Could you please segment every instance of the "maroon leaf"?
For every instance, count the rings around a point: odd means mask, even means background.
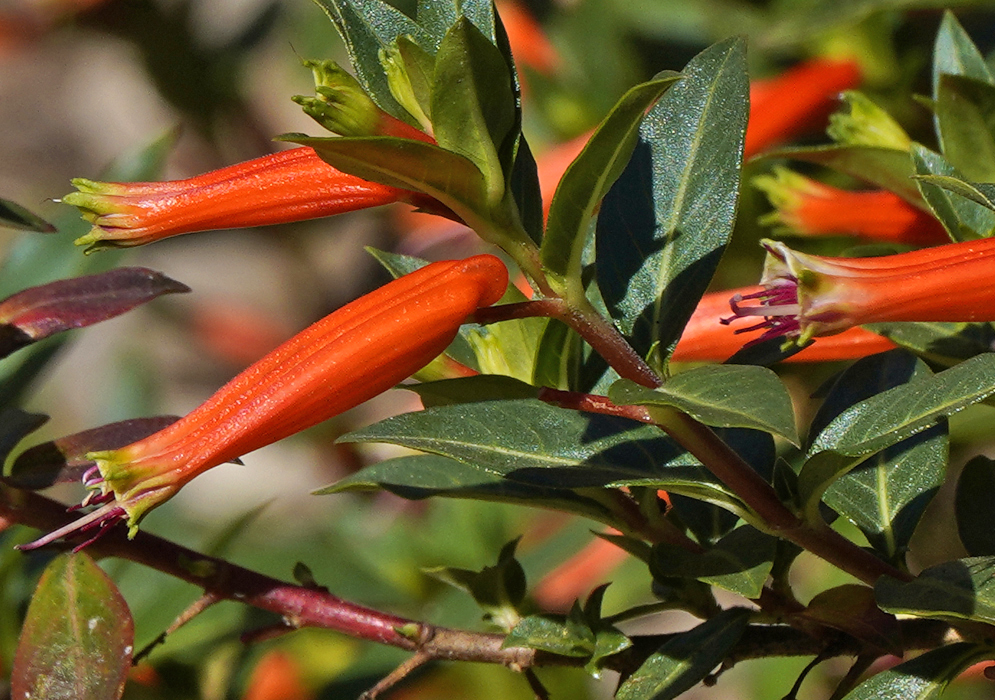
[[[164,294],[190,291],[188,287],[155,271],[137,267],[115,269],[99,274],[57,281],[21,291],[0,302],[0,347],[0,357],[5,357],[21,347],[62,331],[91,325],[111,318]]]
[[[31,447],[20,454],[11,466],[10,473],[3,482],[15,487],[33,490],[42,489],[58,483],[76,482],[80,480],[84,472],[96,463],[85,458],[88,452],[115,449],[129,444],[161,430],[177,420],[178,416],[158,416],[149,418],[131,419],[80,432]]]
[[[11,700],[118,700],[122,695],[133,652],[133,621],[126,603],[114,584],[88,555],[65,553],[54,559],[43,573],[29,607],[16,652],[11,682]]]

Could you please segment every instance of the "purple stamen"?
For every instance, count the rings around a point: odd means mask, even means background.
[[[55,530],[32,542],[22,545],[18,545],[14,548],[23,551],[30,551],[51,543],[64,537],[79,532],[84,532],[95,527],[101,528],[96,536],[79,545],[77,549],[90,543],[102,535],[114,525],[127,517],[126,510],[112,501],[62,527]]]
[[[719,320],[724,325],[730,325],[735,319],[750,317],[763,317],[763,321],[757,324],[735,330],[735,335],[765,329],[763,334],[747,343],[746,347],[760,343],[775,337],[797,334],[800,329],[799,316],[801,312],[801,306],[798,301],[798,293],[797,278],[783,278],[760,291],[746,295],[736,294],[729,301],[733,316]],[[742,305],[743,301],[759,301],[754,305]]]

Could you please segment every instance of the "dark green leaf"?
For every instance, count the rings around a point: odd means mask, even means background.
[[[944,15],[935,40],[933,58],[933,94],[934,100],[938,99],[940,81],[944,75],[964,76],[995,86],[995,81],[981,53],[953,14],[947,10]]]
[[[934,109],[942,152],[951,165],[971,180],[989,182],[995,179],[995,85],[960,76],[942,75],[940,80]]]
[[[568,283],[581,287],[581,269],[591,223],[602,200],[629,160],[639,135],[639,128],[646,111],[680,76],[671,72],[630,89],[601,123],[577,158],[569,165],[561,179],[551,204],[542,251],[543,264],[551,272],[567,279]]]
[[[984,456],[977,456],[970,460],[963,468],[958,478],[956,493],[955,509],[959,538],[971,556],[988,556],[995,555],[995,529],[991,525],[992,498],[995,493],[995,462]]]
[[[854,470],[843,473],[830,468],[819,477],[830,481],[823,497],[827,504],[861,528],[873,546],[890,560],[895,560],[906,548],[913,531],[943,477],[947,446],[947,433],[945,424],[930,429],[862,461]],[[878,393],[933,374],[922,361],[903,351],[890,351],[859,360],[838,377],[812,423],[811,434],[816,437],[841,414],[855,404],[868,399]],[[811,512],[827,483],[813,487],[812,468],[807,465],[802,469],[801,486],[805,506]],[[855,463],[851,460],[820,457],[813,464],[835,464],[840,470],[849,470]]]
[[[654,546],[650,567],[655,576],[666,578],[673,577],[692,578],[738,594],[750,599],[758,598],[770,573],[776,549],[776,538],[761,532],[748,525],[743,525],[726,535],[702,554],[695,554],[675,545],[659,544]]]
[[[29,608],[18,645],[11,682],[12,698],[46,700],[117,700],[123,692],[133,650],[133,621],[127,605],[113,583],[87,554],[62,554],[52,561],[43,574]]]
[[[948,452],[948,431],[944,422],[872,456],[831,484],[824,495],[824,502],[859,527],[877,552],[892,561],[897,561],[908,548],[909,542],[924,512],[944,479]]]
[[[750,612],[742,608],[733,608],[724,611],[689,631],[678,635],[664,644],[652,655],[621,685],[616,696],[617,700],[669,700],[692,688],[715,669],[739,640],[746,628]]]
[[[912,178],[914,174],[913,164],[908,151],[886,148],[863,146],[821,146],[808,148],[786,148],[764,154],[763,158],[768,159],[779,158],[799,160],[824,166],[876,186],[892,191],[916,206],[923,206],[922,197],[916,184]]]
[[[527,587],[525,572],[521,565],[515,557],[515,550],[520,538],[507,543],[502,549],[496,564],[477,571],[447,567],[426,570],[427,574],[463,590],[471,595],[476,603],[486,612],[486,618],[504,629],[509,629],[515,625],[518,619],[517,609],[524,599]]]
[[[315,0],[334,23],[345,44],[358,79],[373,100],[384,110],[396,117],[404,119],[410,118],[392,95],[380,59],[380,52],[391,46],[399,36],[409,35],[424,48],[434,47],[431,37],[413,21],[402,13],[382,0]]]
[[[822,451],[831,451],[844,455],[855,456],[873,453],[932,426],[941,418],[950,416],[968,406],[981,401],[995,393],[995,354],[984,354],[967,360],[961,364],[930,377],[918,378],[861,402],[844,411],[832,421],[813,443],[810,453],[815,454]]]
[[[486,468],[435,455],[418,455],[385,460],[315,492],[316,496],[351,491],[386,490],[403,498],[415,500],[438,496],[497,502],[503,502],[570,512],[609,524],[615,524],[615,518],[600,502],[564,488],[544,487],[510,481]]]
[[[985,207],[947,190],[923,177],[936,175],[960,178],[959,173],[940,155],[918,144],[913,144],[912,155],[916,174],[919,176],[915,181],[928,205],[955,241],[971,240],[990,236],[995,228],[995,213]]]
[[[0,198],[0,226],[22,230],[46,233],[54,232],[56,228],[51,224],[25,208],[9,200]]]
[[[683,328],[710,281],[730,235],[736,215],[748,101],[748,87],[743,40],[730,38],[702,52],[685,67],[682,80],[661,98],[642,121],[639,141],[627,166],[604,199],[597,225],[597,280],[607,306],[623,332],[630,336],[637,351],[660,365],[668,358]]]
[[[794,444],[800,444],[797,433],[791,399],[784,385],[775,373],[767,368],[741,365],[708,365],[672,376],[659,388],[649,389],[627,380],[616,381],[608,393],[613,402],[624,405],[662,406],[673,407],[710,426],[717,427],[737,427],[763,430],[785,438]],[[756,410],[759,405],[765,407],[761,413]]]
[[[511,171],[512,140],[518,135],[512,132],[517,122],[513,74],[500,50],[468,19],[461,16],[449,30],[441,43],[436,57],[431,106],[431,113],[435,137],[440,147],[469,159],[483,174],[490,203],[494,204],[503,197],[505,184]]]
[[[888,577],[882,577],[875,586],[875,593],[879,606],[886,611],[895,614],[908,614],[920,617],[935,618],[952,617],[991,624],[995,622],[995,557],[983,556],[945,562],[928,568],[912,581],[904,582]]]
[[[542,242],[544,231],[544,215],[542,197],[538,176],[537,164],[525,136],[520,134],[510,180],[510,188],[518,209],[522,224],[532,241],[539,246]]]
[[[953,323],[929,322],[907,323],[890,323],[869,324],[867,328],[890,339],[899,345],[935,363],[948,366],[982,353],[991,352],[991,348],[995,346],[995,328],[989,323]]]
[[[941,696],[947,685],[967,668],[977,662],[990,656],[992,652],[987,647],[961,642],[932,650],[880,673],[867,680],[845,696],[844,700],[881,700],[885,698],[900,698],[904,700],[935,700]]]

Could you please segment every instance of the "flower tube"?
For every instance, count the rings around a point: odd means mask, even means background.
[[[745,316],[730,319],[730,297],[751,298],[765,291],[759,284],[749,287],[707,293],[703,296],[687,324],[671,357],[672,362],[724,362],[745,346],[761,339],[763,329],[756,327],[757,319]],[[785,359],[786,362],[824,362],[856,359],[895,348],[896,344],[884,337],[856,326],[836,335],[819,339],[799,352]]]
[[[78,191],[65,196],[60,201],[77,207],[94,226],[90,232],[76,240],[76,244],[94,247],[123,247],[140,245],[172,236],[198,231],[259,226],[313,219],[401,201],[423,204],[427,197],[405,190],[367,181],[340,171],[325,162],[309,147],[300,147],[265,156],[184,180],[140,183],[107,183],[78,178],[72,181]]]
[[[506,291],[508,276],[504,264],[493,255],[479,255],[463,260],[434,262],[344,306],[298,334],[235,377],[199,407],[169,427],[122,448],[86,455],[97,464],[82,478],[91,494],[83,505],[103,504],[96,510],[28,546],[39,546],[74,532],[99,527],[98,535],[119,520],[127,520],[133,537],[142,518],[202,472],[327,420],[393,387],[441,354],[454,338],[461,324],[479,307],[495,303]]]
[[[823,124],[835,105],[840,92],[856,86],[861,81],[861,69],[854,60],[813,59],[793,67],[776,77],[751,82],[751,105],[744,152],[745,157],[749,158]]]
[[[784,227],[787,233],[809,237],[836,235],[850,235],[873,241],[921,246],[939,245],[951,241],[945,230],[935,217],[893,193],[885,190],[849,191],[829,186],[784,168],[776,168],[774,174],[759,176],[752,183],[766,193],[775,210],[760,219],[760,223]]]
[[[995,320],[995,276],[991,273],[995,252],[995,237],[981,240],[949,244],[901,254],[871,258],[834,258],[799,253],[778,242],[764,241],[768,254],[762,279],[763,290],[749,295],[738,295],[730,301],[736,317],[763,317],[757,327],[766,329],[760,339],[785,335],[802,343],[814,337],[839,333],[854,326],[878,322],[971,322]]]

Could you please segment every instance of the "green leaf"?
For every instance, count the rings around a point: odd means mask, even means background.
[[[991,348],[995,346],[995,328],[989,323],[957,323],[927,322],[907,323],[890,323],[868,324],[867,328],[890,339],[899,345],[935,363],[949,366],[982,353],[991,352]]]
[[[702,52],[684,67],[683,79],[665,94],[643,119],[638,143],[627,166],[604,199],[598,220],[596,237],[598,285],[611,314],[638,352],[662,366],[712,277],[733,228],[737,209],[745,127],[748,114],[748,83],[743,39],[728,39]]]
[[[651,81],[633,87],[625,94],[600,124],[579,155],[567,168],[558,185],[550,207],[545,237],[542,248],[542,260],[545,267],[554,274],[567,278],[569,282],[580,287],[583,253],[587,245],[591,223],[603,198],[624,169],[631,156],[639,135],[639,128],[646,111],[681,76],[668,72]]]
[[[469,159],[483,174],[490,203],[494,204],[502,198],[507,177],[511,172],[514,134],[517,119],[513,75],[500,50],[467,18],[460,17],[444,37],[436,57],[431,104],[431,113],[435,137],[440,147]]]
[[[544,233],[544,215],[541,188],[539,183],[537,164],[525,137],[521,133],[519,136],[509,184],[511,192],[518,209],[522,225],[532,242],[540,246]]]
[[[17,445],[28,435],[34,432],[47,422],[49,417],[43,414],[28,413],[17,408],[11,408],[0,409],[0,467],[4,464]]]
[[[911,179],[914,174],[913,164],[908,151],[877,147],[863,146],[820,146],[808,148],[788,148],[776,150],[762,155],[763,159],[792,159],[821,165],[893,192],[916,206],[923,207],[923,200],[915,181]]]
[[[970,182],[957,177],[938,175],[920,175],[915,178],[921,182],[931,184],[959,195],[988,209],[995,210],[995,184]]]
[[[935,649],[877,674],[847,694],[843,700],[881,700],[885,698],[900,698],[904,700],[935,700],[941,696],[947,685],[967,668],[977,662],[990,657],[992,650],[983,646],[960,642]]]
[[[935,107],[936,122],[942,152],[951,165],[971,180],[990,182],[995,179],[995,87],[990,83],[959,76],[943,75],[939,81]]]
[[[962,469],[957,482],[955,502],[955,512],[959,537],[970,556],[984,556],[995,555],[995,528],[991,527],[992,496],[995,492],[995,462],[980,454],[967,462]]]
[[[594,652],[596,645],[596,637],[584,619],[582,614],[575,607],[570,616],[554,615],[533,615],[523,618],[508,635],[502,644],[503,648],[516,647],[527,647],[562,656],[575,657],[587,657]]]
[[[608,397],[615,403],[625,405],[666,406],[675,408],[710,426],[717,427],[738,427],[762,430],[781,436],[796,445],[800,444],[797,433],[791,399],[785,386],[776,374],[767,368],[741,365],[708,365],[671,376],[660,388],[648,389],[628,380],[620,380],[611,387]],[[762,413],[757,411],[758,406],[764,406]]]
[[[942,481],[947,455],[947,432],[945,422],[863,460],[852,472],[855,460],[818,457],[812,465],[831,465],[815,480],[808,464],[803,467],[800,482],[804,507],[813,517],[820,496],[829,505],[860,528],[877,551],[893,562],[904,552],[924,510]],[[812,423],[811,433],[818,436],[842,413],[855,404],[868,399],[881,392],[917,379],[929,378],[932,374],[924,362],[906,352],[896,350],[861,359],[841,374],[836,380]]]
[[[382,109],[396,117],[406,120],[410,118],[392,95],[380,59],[380,52],[389,48],[399,36],[410,35],[418,45],[427,48],[433,45],[430,36],[413,21],[401,12],[382,0],[314,0],[331,19],[343,39],[358,80],[370,96]]]
[[[539,391],[538,387],[507,376],[482,374],[474,376],[408,385],[404,387],[419,395],[425,408],[436,406],[508,399],[518,399],[537,398]]]
[[[133,621],[127,605],[110,579],[85,553],[71,554],[59,555],[46,567],[29,607],[18,645],[11,682],[12,696],[19,698],[91,700],[118,700],[123,692],[133,650]]]
[[[533,507],[542,507],[577,514],[607,524],[615,524],[615,518],[600,502],[565,488],[545,487],[511,481],[489,469],[438,455],[416,455],[385,460],[362,470],[331,485],[315,491],[315,495],[325,495],[353,491],[386,490],[410,501],[439,496],[443,497],[509,503]]]
[[[928,568],[910,582],[903,582],[890,577],[882,577],[875,586],[875,593],[879,606],[886,611],[895,614],[906,614],[929,618],[955,618],[995,624],[995,557],[983,556],[950,561]]]
[[[801,615],[804,619],[837,629],[876,648],[885,653],[902,654],[902,630],[896,618],[882,611],[876,604],[873,589],[863,585],[853,584],[845,584],[821,592],[812,598]]]
[[[834,419],[813,443],[810,454],[826,451],[832,451],[842,455],[855,456],[870,454],[931,427],[941,418],[950,416],[969,406],[995,394],[995,354],[988,353],[971,358],[960,364],[930,377],[919,378],[874,396],[849,408]]]
[[[776,538],[761,532],[748,525],[743,525],[730,532],[702,554],[693,553],[675,545],[659,544],[654,546],[650,567],[655,577],[670,578],[677,577],[694,579],[738,594],[750,599],[758,598],[771,571],[777,544]]]
[[[540,340],[539,346],[536,351],[536,362],[532,385],[564,390],[576,389],[584,350],[583,342],[578,334],[563,323],[557,320],[551,320],[547,325]]]
[[[947,426],[944,422],[870,457],[832,483],[823,496],[825,503],[859,527],[875,550],[890,561],[897,561],[907,549],[912,536],[926,508],[944,480],[949,441]]]
[[[995,81],[982,55],[953,13],[945,11],[935,40],[933,58],[933,94],[934,100],[938,99],[940,83],[943,75],[965,76],[995,86]]]
[[[995,229],[995,213],[987,208],[956,194],[951,194],[948,190],[933,183],[927,176],[945,176],[959,178],[959,172],[940,155],[918,144],[913,144],[912,156],[917,177],[915,181],[928,205],[955,241],[971,240],[990,236]]]
[[[689,631],[676,636],[664,644],[645,661],[620,687],[616,696],[617,700],[669,700],[692,688],[715,669],[739,640],[746,628],[750,612],[742,608],[731,608],[720,613]]]
[[[57,229],[51,224],[25,208],[7,199],[0,198],[0,226],[15,229],[46,233],[53,232]]]

